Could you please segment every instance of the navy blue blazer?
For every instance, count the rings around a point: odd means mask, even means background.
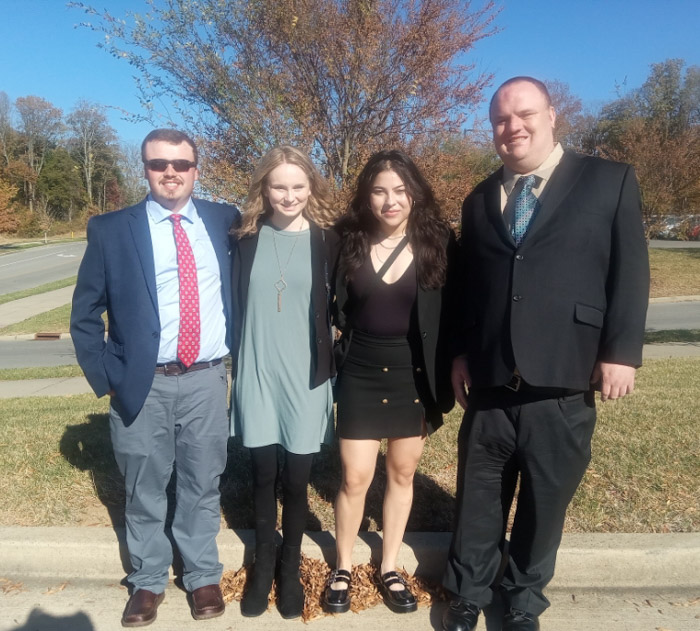
[[[73,299],[70,329],[78,361],[95,394],[100,397],[113,390],[112,404],[128,426],[140,412],[153,381],[161,332],[158,308],[153,251],[146,211],[146,199],[137,205],[90,218],[87,228],[88,243],[79,271]],[[222,286],[222,296],[227,322],[227,341],[230,347],[231,258],[229,250],[228,229],[238,214],[236,207],[195,199],[194,203],[209,235],[219,263]],[[108,318],[108,336],[106,341],[102,316],[106,309]]]

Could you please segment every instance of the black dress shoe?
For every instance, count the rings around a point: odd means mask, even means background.
[[[443,614],[442,625],[443,631],[472,631],[476,628],[480,611],[479,607],[471,603],[458,599],[451,601],[448,607]]]
[[[351,574],[347,570],[341,569],[332,571],[327,581],[327,585],[322,596],[322,607],[324,611],[331,613],[345,613],[350,609],[351,599],[349,594],[349,590],[351,582]],[[345,588],[335,589],[331,586],[336,583],[345,584]]]
[[[417,603],[415,598],[409,590],[405,581],[401,575],[394,571],[384,573],[380,576],[379,587],[385,603],[389,609],[395,613],[405,613],[417,611]],[[392,585],[400,585],[403,587],[397,590],[391,589]]]
[[[123,613],[121,624],[125,627],[139,627],[149,625],[156,619],[158,606],[163,601],[164,593],[156,594],[147,590],[141,589],[133,593],[128,602]]]
[[[191,611],[192,615],[195,620],[202,620],[214,618],[222,615],[225,609],[225,605],[219,584],[212,584],[195,589],[191,593]]]
[[[540,627],[537,615],[513,608],[511,608],[509,612],[505,615],[503,620],[502,631],[539,631]]]

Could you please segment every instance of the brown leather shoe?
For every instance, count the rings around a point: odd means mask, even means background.
[[[214,618],[223,614],[225,609],[225,605],[219,584],[214,584],[201,587],[191,592],[191,611],[194,619],[199,620]]]
[[[127,627],[137,627],[149,625],[156,619],[158,607],[164,598],[164,593],[156,594],[147,590],[142,589],[133,593],[126,605],[121,622],[122,626]]]

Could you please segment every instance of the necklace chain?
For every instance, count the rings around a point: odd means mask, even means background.
[[[291,260],[297,242],[304,225],[304,222],[302,221],[295,237],[286,262],[283,268],[281,265],[276,241],[275,227],[272,228],[273,244],[280,277],[273,285],[277,292],[277,311],[281,312],[282,308],[281,301],[283,291],[287,288],[287,284],[284,275]]]

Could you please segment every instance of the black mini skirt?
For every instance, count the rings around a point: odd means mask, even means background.
[[[337,418],[337,432],[339,437],[349,439],[376,439],[420,436],[423,432],[424,410],[419,392],[424,390],[424,372],[421,361],[417,359],[406,337],[381,337],[354,330],[348,351],[336,384]]]

